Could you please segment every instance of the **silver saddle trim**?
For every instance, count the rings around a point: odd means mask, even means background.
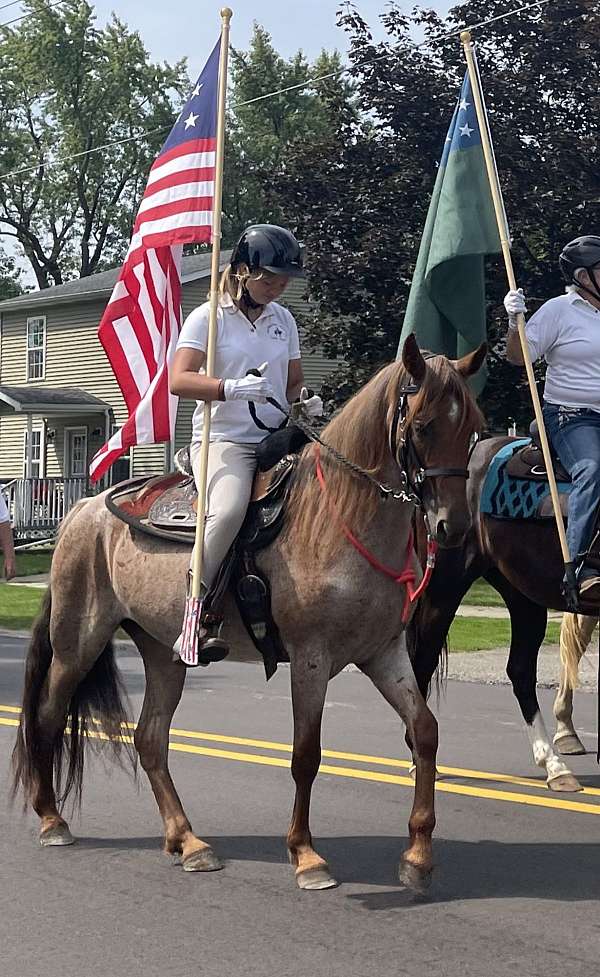
[[[196,524],[196,512],[193,506],[197,496],[195,481],[191,478],[186,481],[167,490],[151,505],[148,515],[148,519],[151,524],[162,529],[195,530]]]

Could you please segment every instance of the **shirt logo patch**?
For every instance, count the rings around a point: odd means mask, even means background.
[[[287,336],[286,332],[278,323],[273,323],[269,325],[267,332],[269,337],[272,339],[280,341],[287,341]]]

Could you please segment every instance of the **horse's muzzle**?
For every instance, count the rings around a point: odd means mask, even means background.
[[[447,549],[459,546],[463,543],[471,525],[470,519],[446,519],[440,518],[437,522],[435,533],[435,538],[438,544],[442,548]]]

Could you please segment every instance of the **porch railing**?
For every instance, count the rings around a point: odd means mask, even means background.
[[[51,534],[56,531],[61,521],[76,502],[90,493],[89,482],[83,478],[24,478],[11,481],[2,487],[8,506],[14,533],[18,536],[36,536],[43,533]]]

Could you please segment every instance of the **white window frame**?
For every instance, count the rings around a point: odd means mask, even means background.
[[[34,477],[45,478],[46,447],[45,428],[44,422],[32,425],[32,434],[40,433],[40,448],[39,471],[39,475]],[[23,433],[23,477],[27,478],[27,427]]]
[[[63,464],[65,478],[75,478],[86,479],[88,471],[87,459],[89,443],[89,434],[87,426],[83,425],[64,427]],[[75,475],[71,473],[70,440],[70,433],[74,433],[83,434],[85,438],[85,458],[84,473],[80,475]]]
[[[25,369],[26,373],[26,382],[31,383],[39,382],[45,380],[46,370],[46,348],[47,326],[46,316],[32,316],[27,318],[26,323],[26,341],[25,345],[26,359]],[[36,321],[41,321],[43,324],[43,340],[41,346],[30,347],[29,342],[29,324]],[[29,352],[41,350],[42,352],[42,367],[41,376],[37,377],[31,377],[29,367]]]

